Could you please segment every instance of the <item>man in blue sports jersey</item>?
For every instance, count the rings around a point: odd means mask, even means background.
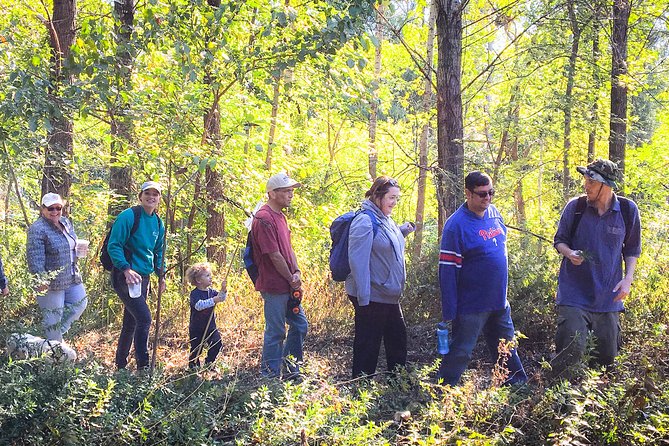
[[[442,315],[445,322],[452,322],[450,350],[442,359],[438,374],[445,384],[456,385],[469,362],[479,336],[482,331],[494,362],[498,361],[498,347],[500,340],[513,341],[515,332],[507,299],[508,266],[506,242],[507,229],[498,210],[491,203],[494,192],[491,177],[481,172],[475,171],[468,174],[465,180],[466,201],[448,219],[443,229],[439,263],[439,276],[442,306]],[[509,372],[505,384],[523,383],[528,379],[515,349],[511,349],[505,365]]]

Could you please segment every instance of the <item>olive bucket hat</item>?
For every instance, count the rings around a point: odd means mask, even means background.
[[[585,167],[579,166],[576,168],[578,172],[585,176],[594,180],[600,182],[613,188],[617,188],[617,182],[619,179],[620,171],[617,165],[613,162],[609,160],[600,158],[592,162]]]

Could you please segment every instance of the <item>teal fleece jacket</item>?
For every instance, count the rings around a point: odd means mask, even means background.
[[[158,276],[162,276],[160,269],[162,264],[163,246],[163,240],[166,228],[156,214],[148,215],[142,208],[138,229],[131,237],[130,234],[134,220],[133,210],[129,208],[119,214],[112,227],[108,244],[108,251],[114,266],[118,269],[124,271],[130,268],[142,275],[149,275],[154,271]],[[128,247],[131,252],[130,264],[126,259],[123,250],[124,245]]]

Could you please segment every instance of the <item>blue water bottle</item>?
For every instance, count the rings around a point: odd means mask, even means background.
[[[436,332],[437,336],[437,347],[438,353],[444,355],[449,352],[449,334],[446,323],[442,321],[437,324],[437,328]]]

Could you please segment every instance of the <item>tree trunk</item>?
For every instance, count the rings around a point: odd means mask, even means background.
[[[609,150],[609,159],[617,163],[623,173],[625,166],[626,125],[627,121],[627,88],[624,77],[627,73],[627,46],[628,22],[631,10],[631,4],[629,0],[614,0],[613,7],[613,26],[611,38],[612,56],[611,83],[611,104]]]
[[[64,197],[69,197],[71,181],[70,167],[73,161],[73,123],[68,111],[61,108],[58,114],[49,118],[51,128],[47,131],[47,146],[45,154],[45,162],[41,188],[41,193],[55,192]],[[55,105],[61,102],[58,98],[60,87],[71,83],[73,79],[71,75],[64,70],[64,60],[68,58],[76,35],[75,23],[76,11],[76,0],[54,0],[52,20],[46,23],[49,31],[52,54],[52,65],[50,94],[54,97],[52,101]]]
[[[371,89],[369,129],[368,158],[368,171],[371,178],[375,179],[377,176],[378,153],[376,143],[376,139],[378,119],[378,109],[379,103],[378,90],[380,81],[381,69],[382,45],[383,33],[382,22],[383,6],[379,5],[377,11],[375,34],[377,42],[375,53],[374,71]]]
[[[265,163],[265,168],[269,171],[271,171],[274,144],[277,118],[280,94],[280,88],[282,76],[280,71],[278,75],[273,77],[274,81],[272,107],[268,142],[267,153]]]
[[[207,165],[205,176],[205,184],[207,207],[206,235],[208,241],[206,250],[208,261],[221,265],[226,265],[225,234],[225,216],[221,204],[220,197],[224,196],[223,180],[219,172]],[[220,96],[215,92],[212,105],[204,118],[204,141],[208,144],[214,146],[214,155],[220,155],[221,149],[220,120],[219,104]],[[211,85],[213,80],[209,72],[205,69],[205,83]],[[220,0],[208,0],[208,4],[213,7],[220,7]]]
[[[568,11],[572,36],[572,42],[569,63],[567,67],[567,82],[564,100],[564,122],[563,145],[563,202],[566,203],[569,199],[571,195],[570,186],[571,185],[569,163],[570,159],[571,139],[571,127],[573,100],[573,92],[574,82],[581,32],[576,16],[575,9],[574,0],[568,1]]]
[[[417,259],[421,257],[423,234],[425,202],[427,176],[428,168],[428,138],[430,130],[430,122],[429,117],[433,102],[432,81],[435,30],[436,10],[436,0],[432,0],[430,6],[430,12],[428,26],[428,33],[426,47],[426,58],[424,86],[424,93],[422,103],[422,110],[425,115],[425,121],[423,125],[419,142],[419,155],[416,215],[415,219],[416,229],[414,236],[413,257]]]
[[[207,260],[218,265],[226,265],[226,256],[224,239],[225,231],[225,217],[221,205],[220,197],[224,196],[224,190],[222,178],[219,172],[215,170],[208,165],[205,172],[205,183],[207,210],[206,231],[207,241]],[[218,100],[218,95],[214,95],[214,102],[208,113],[204,116],[204,139],[205,143],[214,147],[214,155],[220,155],[221,144],[220,143],[220,120]],[[207,83],[211,82],[210,78]]]
[[[597,129],[599,124],[598,115],[598,103],[599,91],[601,87],[601,81],[599,69],[599,60],[600,56],[599,41],[600,19],[600,6],[598,2],[595,2],[593,16],[593,23],[592,62],[592,70],[593,84],[590,111],[590,128],[588,134],[588,148],[587,159],[588,163],[594,161],[595,155],[595,148],[597,133]]]
[[[437,92],[437,105],[438,169],[436,177],[436,189],[439,206],[439,227],[441,228],[447,216],[453,213],[461,203],[464,195],[464,158],[463,135],[463,118],[461,88],[462,54],[462,12],[467,3],[456,0],[438,0],[437,24],[438,46]]]
[[[133,144],[133,124],[128,112],[130,105],[121,95],[117,93],[116,104],[108,111],[111,123],[111,131],[112,139],[110,155],[110,165],[109,188],[112,194],[108,207],[108,215],[116,216],[133,200],[132,193],[132,168],[118,159],[127,152],[127,148]],[[134,0],[119,0],[114,3],[114,12],[118,20],[115,29],[117,67],[115,73],[119,93],[131,90],[132,65],[134,61],[131,38],[134,19]]]

